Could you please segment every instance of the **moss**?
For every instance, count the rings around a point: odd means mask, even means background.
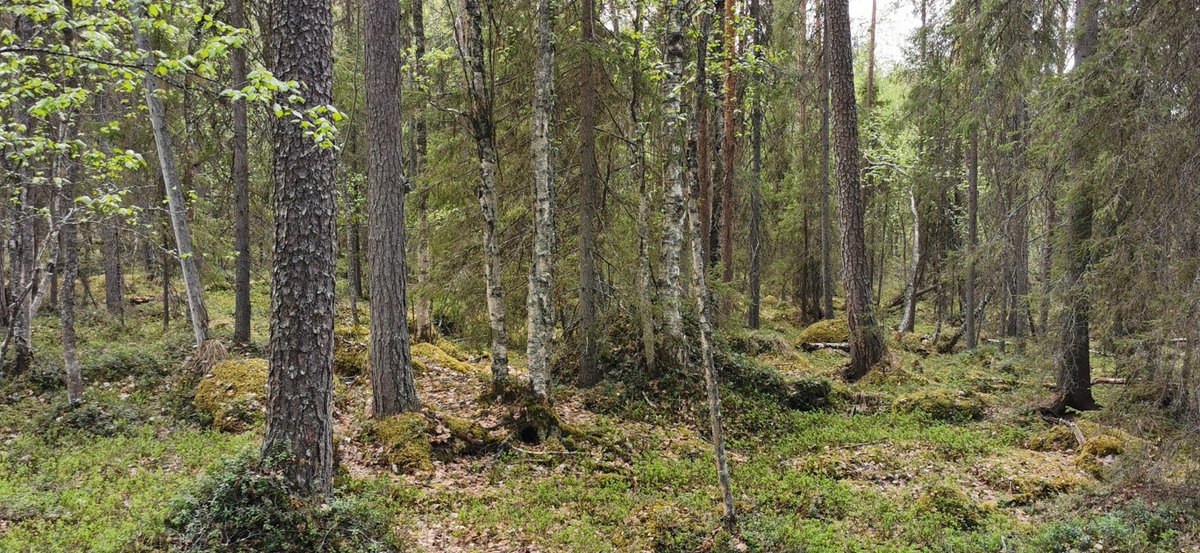
[[[1075,457],[1075,462],[1078,467],[1090,473],[1098,478],[1102,476],[1104,467],[1111,463],[1114,457],[1123,454],[1126,448],[1125,442],[1117,437],[1109,435],[1100,435],[1091,438],[1085,442]]]
[[[267,372],[268,362],[264,359],[238,359],[224,361],[217,364],[204,376],[196,387],[193,402],[197,410],[211,419],[213,428],[231,432],[239,432],[263,419],[264,407],[267,391]]]
[[[1043,430],[1035,433],[1026,440],[1026,447],[1031,450],[1044,452],[1065,451],[1075,449],[1077,442],[1073,432],[1067,427],[1062,425],[1055,425]]]
[[[377,447],[378,461],[393,466],[394,470],[404,472],[416,470],[432,470],[432,446],[429,439],[429,422],[422,413],[404,413],[380,420],[371,420],[367,426],[368,441]]]
[[[412,345],[411,349],[414,360],[414,367],[419,362],[422,370],[426,370],[430,364],[450,369],[465,375],[477,375],[481,372],[476,368],[461,361],[444,350],[439,346],[427,343],[418,343]]]
[[[1052,452],[1043,452],[1014,450],[998,458],[984,462],[981,476],[989,485],[1010,495],[1012,504],[1023,505],[1058,494],[1072,491],[1088,481],[1087,474],[1077,468],[1068,457]]]
[[[824,407],[828,404],[832,386],[830,381],[822,378],[805,377],[789,382],[789,394],[787,400],[788,407],[799,410],[806,411],[816,410]]]
[[[355,376],[369,373],[369,328],[363,325],[336,326],[334,334],[334,373],[345,376]]]
[[[470,356],[463,352],[452,342],[441,337],[436,340],[436,346],[444,352],[460,362],[467,362],[470,360]]]
[[[949,483],[938,483],[926,488],[917,499],[914,506],[916,511],[924,515],[931,515],[943,519],[948,525],[961,530],[972,530],[981,526],[988,515],[988,508],[978,504],[956,486]]]
[[[849,333],[848,322],[844,319],[826,319],[815,323],[804,329],[797,338],[796,344],[812,343],[845,342],[849,340]]]
[[[537,445],[560,438],[563,430],[563,424],[551,405],[531,398],[514,418],[513,423],[515,437],[526,444]]]
[[[978,396],[954,390],[943,388],[934,388],[920,390],[899,396],[893,403],[893,409],[901,413],[924,412],[936,420],[949,421],[965,421],[976,420],[982,417],[984,412],[984,403]]]

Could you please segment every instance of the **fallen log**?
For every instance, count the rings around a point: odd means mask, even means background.
[[[1091,385],[1124,385],[1128,384],[1128,378],[1110,377],[1096,377],[1091,380]],[[1044,383],[1043,386],[1048,389],[1053,389],[1057,387],[1057,383]]]
[[[849,351],[850,347],[849,342],[814,342],[810,343],[801,343],[800,345],[801,349],[807,352],[811,352],[824,349],[834,349],[846,351]]]

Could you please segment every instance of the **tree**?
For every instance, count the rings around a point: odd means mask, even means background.
[[[146,5],[143,0],[135,0],[131,9],[137,47],[144,52],[145,100],[155,141],[167,199],[168,212],[175,241],[176,256],[180,264],[185,287],[190,319],[197,348],[208,339],[208,318],[187,215],[187,211],[170,136],[167,128],[165,108],[158,92],[158,78],[153,70],[155,63],[149,37],[141,26],[145,25]]]
[[[480,183],[476,190],[484,221],[485,276],[487,291],[487,307],[491,332],[492,374],[494,386],[498,392],[508,383],[508,368],[506,316],[504,304],[498,231],[497,197],[495,187],[495,176],[498,165],[498,156],[495,143],[492,101],[486,79],[482,30],[483,18],[478,0],[461,0],[457,24],[457,42],[471,107],[468,117],[476,144],[480,171]]]
[[[417,279],[419,292],[414,312],[417,341],[433,343],[437,338],[433,323],[432,293],[430,276],[433,258],[428,204],[432,188],[424,178],[428,142],[426,114],[423,109],[417,108],[415,126],[415,148],[411,172],[415,177],[419,191],[417,195],[418,224],[417,231]],[[412,0],[412,24],[414,43],[415,71],[418,90],[423,92],[425,84],[426,64],[424,60],[426,53],[426,43],[423,0]]]
[[[863,225],[864,213],[863,197],[859,182],[859,148],[855,92],[853,80],[853,57],[848,9],[848,0],[827,0],[826,29],[827,34],[829,75],[834,139],[837,154],[836,165],[838,195],[840,202],[841,245],[846,295],[846,310],[849,323],[851,361],[845,373],[847,380],[858,380],[886,355],[886,347],[874,314]]]
[[[722,154],[723,158],[722,167],[721,232],[721,253],[723,264],[722,281],[727,284],[733,280],[733,230],[735,203],[735,170],[734,166],[737,128],[736,110],[737,100],[737,84],[734,66],[737,56],[735,11],[737,0],[724,0],[724,69],[725,73],[723,115],[724,129]]]
[[[232,103],[232,175],[235,201],[234,216],[235,251],[237,256],[235,263],[235,301],[233,342],[246,346],[250,341],[251,306],[250,299],[250,252],[248,128],[246,99],[235,99]],[[246,48],[237,48],[231,54],[231,68],[233,87],[239,89],[247,85]],[[246,27],[244,0],[232,0],[229,5],[230,23],[233,27],[240,28]]]
[[[683,182],[684,174],[683,162],[685,153],[683,135],[685,116],[682,107],[680,85],[684,68],[683,45],[683,27],[685,23],[683,0],[668,0],[665,17],[666,21],[663,88],[665,96],[663,132],[667,150],[666,171],[666,194],[661,257],[662,289],[659,294],[663,305],[665,334],[673,341],[672,347],[679,347],[683,334],[681,306],[681,270],[680,260],[683,243],[682,233],[685,213]]]
[[[315,139],[289,117],[276,117],[272,122],[275,234],[272,273],[272,300],[266,433],[262,447],[263,462],[277,466],[288,483],[301,495],[324,496],[331,494],[333,470],[332,385],[335,255],[334,149]],[[272,0],[270,34],[271,69],[278,80],[298,82],[307,106],[328,106],[332,99],[332,10],[329,0]]]
[[[828,319],[834,318],[833,299],[832,217],[829,162],[831,150],[830,138],[829,69],[829,34],[824,23],[818,21],[817,32],[821,34],[821,53],[819,65],[820,76],[819,81],[819,99],[821,107],[821,122],[820,126],[821,154],[821,269],[822,315]],[[828,4],[830,0],[821,0],[821,17],[824,21],[828,16]]]
[[[535,68],[531,147],[532,151],[534,205],[534,230],[533,253],[529,278],[527,354],[531,389],[536,401],[547,402],[550,390],[550,358],[555,316],[553,302],[554,274],[554,258],[556,250],[554,184],[552,120],[554,105],[554,63],[555,47],[553,35],[554,11],[553,0],[537,0],[537,53]],[[580,374],[586,380],[589,375]]]
[[[592,51],[595,47],[594,28],[595,10],[592,0],[580,0],[581,20],[581,41],[584,47],[580,79],[580,116],[579,131],[580,153],[580,271],[580,383],[586,386],[596,384],[602,376],[596,361],[596,313],[595,234],[594,225],[597,214],[597,191],[600,185],[596,157],[595,134],[596,76],[595,59]]]
[[[1090,342],[1089,327],[1091,306],[1084,281],[1090,261],[1089,244],[1092,234],[1093,212],[1092,187],[1086,174],[1078,174],[1067,198],[1067,223],[1066,242],[1062,250],[1066,271],[1062,290],[1065,306],[1058,346],[1060,350],[1055,357],[1057,392],[1044,410],[1054,413],[1061,413],[1067,408],[1082,410],[1095,410],[1097,406],[1091,390]],[[1076,0],[1075,6],[1076,34],[1074,72],[1086,68],[1097,47],[1099,25],[1098,20],[1099,2],[1095,0]],[[1076,165],[1080,163],[1081,152],[1075,151],[1073,155]]]
[[[412,370],[407,313],[406,288],[406,240],[405,199],[408,183],[404,176],[402,158],[402,133],[404,120],[401,108],[402,66],[400,42],[401,15],[399,4],[394,0],[367,0],[365,35],[366,122],[368,149],[368,240],[371,328],[369,349],[373,398],[372,413],[379,418],[419,409]]]
[[[751,205],[749,239],[750,258],[748,276],[749,297],[748,326],[756,330],[760,324],[762,253],[762,132],[764,113],[763,96],[766,84],[764,76],[765,70],[756,68],[755,85],[752,95],[751,131],[752,153],[752,168],[750,200]],[[754,47],[758,53],[755,57],[766,54],[767,48],[766,22],[760,4],[760,0],[751,0],[751,16],[754,22]]]
[[[650,191],[647,183],[645,140],[647,130],[641,117],[642,85],[642,73],[645,66],[641,47],[642,19],[641,2],[635,4],[633,48],[634,69],[631,74],[630,118],[633,126],[634,138],[631,145],[635,177],[638,183],[638,219],[636,224],[638,239],[638,271],[636,285],[639,323],[643,354],[648,373],[654,371],[656,359],[656,342],[653,307],[651,296],[652,279],[650,255]]]

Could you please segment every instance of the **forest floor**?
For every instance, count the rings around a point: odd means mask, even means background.
[[[1076,417],[1074,426],[1040,417],[1031,408],[1049,396],[1049,356],[1032,348],[1025,356],[1005,355],[993,344],[971,353],[932,354],[917,340],[892,339],[889,365],[851,386],[836,380],[846,354],[833,349],[806,353],[795,346],[800,333],[780,305],[771,305],[764,330],[728,332],[720,342],[737,364],[779,373],[774,383],[827,378],[833,385],[823,405],[804,411],[750,385],[725,386],[722,393],[739,525],[737,540],[720,530],[720,505],[703,399],[693,386],[607,384],[587,391],[561,385],[554,398],[564,433],[541,443],[527,443],[508,431],[513,407],[481,400],[488,388],[487,357],[460,344],[424,345],[414,351],[420,397],[429,415],[428,435],[433,446],[402,456],[368,420],[370,393],[366,377],[339,375],[335,395],[338,496],[355,496],[392,522],[400,541],[415,551],[810,551],[1200,551],[1200,512],[1193,484],[1200,468],[1171,420],[1120,400],[1130,387],[1098,386],[1098,399],[1107,408]],[[148,551],[161,550],[176,501],[221,460],[254,453],[261,438],[261,422],[219,430],[193,408],[191,394],[173,383],[191,350],[185,320],[175,320],[164,332],[152,284],[133,280],[135,298],[123,328],[93,309],[80,322],[87,408],[65,410],[56,320],[52,314],[38,318],[34,371],[0,389],[0,551]],[[255,289],[257,344],[265,343],[266,283]],[[231,313],[232,292],[209,290],[211,314]],[[479,447],[442,448],[465,433],[479,438]],[[227,338],[232,321],[216,316],[214,334]],[[1097,356],[1098,377],[1115,371],[1110,359]]]

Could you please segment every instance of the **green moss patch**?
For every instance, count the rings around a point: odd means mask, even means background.
[[[430,423],[423,413],[405,413],[379,420],[369,420],[364,427],[364,441],[374,448],[376,462],[390,466],[394,471],[403,472],[432,469],[433,449],[429,439]]]
[[[849,329],[847,320],[843,319],[827,319],[816,322],[805,328],[796,339],[796,344],[815,343],[847,342],[849,339]]]
[[[899,396],[893,403],[893,409],[902,413],[922,412],[937,420],[957,422],[977,420],[983,417],[985,404],[977,395],[945,388],[927,388]]]
[[[211,420],[212,427],[223,431],[240,432],[263,419],[267,390],[268,362],[264,359],[240,359],[223,361],[217,364],[201,380],[196,388],[193,401],[197,410]]]
[[[355,376],[369,373],[369,346],[370,336],[368,326],[361,325],[353,325],[339,326],[335,328],[334,337],[334,373],[345,376]]]

